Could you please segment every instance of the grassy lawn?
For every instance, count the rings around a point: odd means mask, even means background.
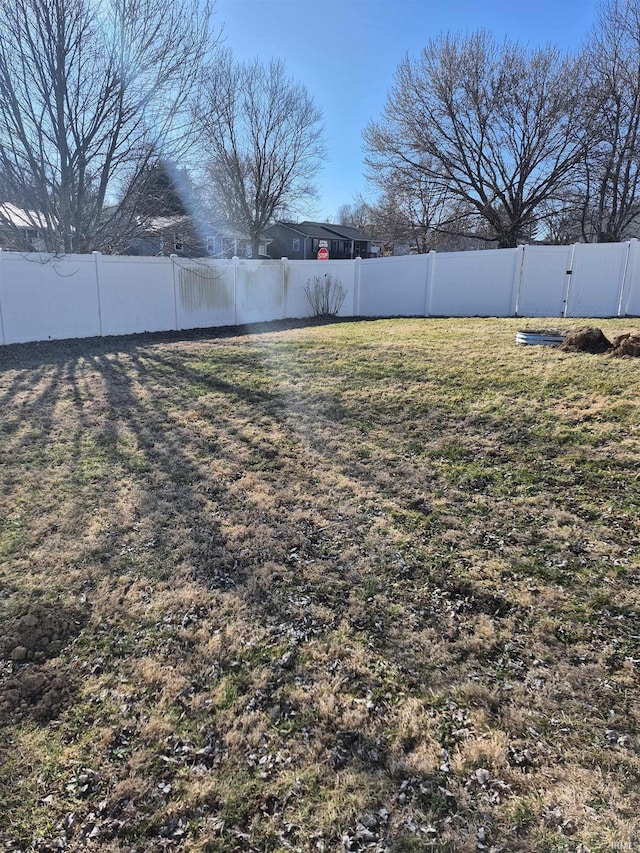
[[[0,850],[195,851],[603,851],[640,849],[640,361],[514,345],[522,320],[397,320],[267,329],[214,336],[122,338],[1,348],[0,352]],[[638,321],[597,321],[609,335],[639,327]]]

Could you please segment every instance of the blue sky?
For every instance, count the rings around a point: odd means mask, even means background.
[[[501,39],[506,36],[536,47],[550,42],[570,50],[578,47],[596,19],[598,0],[538,0],[532,3],[520,3],[516,0],[439,0],[433,3],[426,0],[216,0],[214,27],[223,29],[224,44],[239,59],[284,58],[290,75],[305,85],[324,114],[329,157],[318,180],[319,198],[301,217],[331,221],[341,204],[350,203],[357,192],[368,193],[363,171],[362,131],[368,120],[380,117],[396,68],[406,53],[416,56],[429,39],[444,30],[462,33],[484,27]]]

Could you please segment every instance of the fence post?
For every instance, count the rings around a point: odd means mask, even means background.
[[[283,256],[281,259],[282,263],[281,267],[282,273],[282,319],[288,319],[288,303],[289,277],[288,258]]]
[[[430,250],[427,254],[427,267],[425,281],[424,313],[425,318],[426,317],[430,316],[431,293],[433,281],[433,272],[435,264],[435,250]]]
[[[94,257],[95,267],[95,274],[97,298],[98,319],[99,325],[99,335],[103,337],[103,331],[100,286],[100,275],[101,253],[98,251],[93,251],[92,253]]]
[[[628,305],[635,267],[638,241],[637,238],[631,238],[628,242],[628,250],[623,271],[619,302],[616,316],[621,317],[626,315]]]
[[[237,297],[238,279],[239,257],[235,254],[232,258],[233,266],[233,291],[234,313],[234,326],[238,326],[238,301]]]
[[[435,250],[431,250],[428,254],[429,260],[429,265],[426,292],[426,297],[425,316],[428,317],[432,315],[432,311],[433,293],[435,277],[436,255]]]
[[[567,277],[564,301],[564,307],[562,315],[565,319],[568,315],[568,309],[572,288],[572,279],[574,258],[576,247],[575,242],[572,247],[569,263],[569,268],[566,272],[566,279]]]
[[[178,329],[178,321],[177,298],[177,284],[176,277],[177,269],[176,260],[178,256],[175,254],[170,254],[169,258],[172,265],[173,300],[174,304],[174,325],[176,332]]]
[[[512,314],[515,318],[519,316],[519,306],[523,275],[525,255],[526,245],[518,246],[514,271],[514,278],[512,294]]]
[[[353,312],[352,316],[356,317],[359,316],[360,304],[361,267],[362,259],[358,255],[354,261],[353,293]]]
[[[5,345],[6,341],[5,337],[4,322],[2,309],[2,305],[3,277],[3,251],[0,247],[0,332],[1,344]]]

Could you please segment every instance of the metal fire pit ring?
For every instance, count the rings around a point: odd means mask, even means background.
[[[562,332],[557,330],[533,330],[528,329],[516,331],[516,344],[527,345],[558,346],[562,344],[566,336],[566,332]]]

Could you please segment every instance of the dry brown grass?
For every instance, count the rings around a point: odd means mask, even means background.
[[[640,664],[640,397],[637,361],[514,346],[516,320],[406,320],[247,330],[232,334],[94,340],[6,348],[0,352],[0,559],[0,655],[0,850],[339,851],[604,851],[640,848],[640,760],[638,754],[638,668]],[[601,324],[609,337],[634,326],[612,321]]]

